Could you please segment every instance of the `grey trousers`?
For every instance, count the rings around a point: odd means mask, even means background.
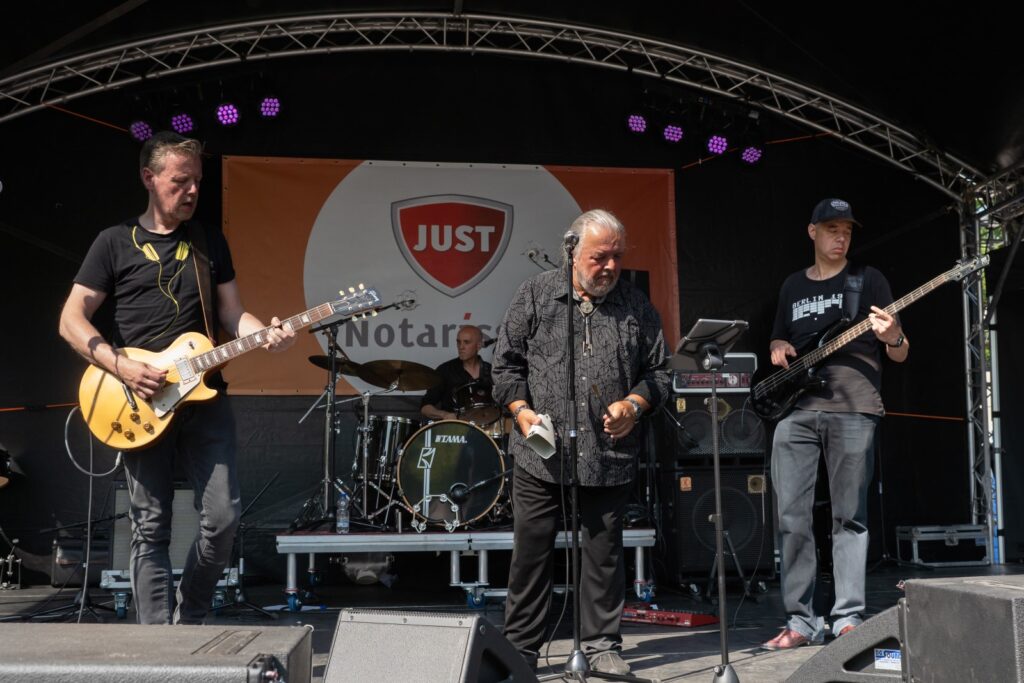
[[[160,440],[152,447],[128,453],[124,458],[130,501],[132,528],[130,572],[135,606],[140,624],[200,624],[210,608],[214,590],[230,558],[240,512],[240,496],[236,468],[236,438],[234,417],[227,400],[219,396],[209,402],[192,404],[177,411],[174,421]],[[195,492],[195,505],[200,514],[200,527],[183,567],[172,567],[169,552],[176,461],[188,478]],[[175,594],[172,569],[183,569],[183,575]]]
[[[513,480],[514,542],[508,582],[504,634],[529,662],[535,663],[537,655],[545,640],[554,579],[554,540],[561,527],[561,494],[559,485],[542,481],[516,466]],[[620,620],[625,598],[625,575],[622,540],[623,516],[632,488],[631,484],[603,487],[579,487],[580,526],[581,606],[581,643],[586,654],[621,648]],[[566,486],[565,501],[567,513],[570,505],[569,490]]]
[[[833,413],[798,409],[779,422],[774,435],[771,469],[778,507],[779,529],[782,547],[782,595],[787,616],[787,627],[817,642],[824,636],[824,618],[814,613],[813,603],[818,570],[813,525],[814,492],[820,455],[824,455],[828,475],[832,515],[832,553],[836,600],[830,614],[832,632],[838,633],[844,626],[861,624],[865,607],[865,578],[868,541],[867,512],[867,490],[873,474],[875,437],[879,420],[877,416],[855,413]]]

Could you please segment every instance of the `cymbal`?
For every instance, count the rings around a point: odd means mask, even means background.
[[[342,374],[356,376],[362,366],[361,365],[341,356],[336,356],[336,361],[335,366],[336,370]],[[309,356],[309,361],[313,364],[325,370],[329,370],[329,364],[330,358],[326,355]]]
[[[396,360],[378,360],[363,364],[359,370],[358,376],[369,384],[384,388],[390,387],[397,379],[399,391],[415,391],[429,389],[441,381],[440,375],[430,367],[410,361]]]

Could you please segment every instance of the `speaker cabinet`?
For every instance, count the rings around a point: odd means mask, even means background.
[[[194,491],[187,482],[175,482],[175,491],[172,506],[172,521],[171,538],[169,550],[172,568],[178,569],[184,568],[186,558],[199,530],[199,514],[194,505]],[[110,568],[114,570],[126,570],[130,568],[131,521],[126,514],[115,519],[111,537],[111,559]],[[125,482],[116,482],[115,487],[115,514],[129,513],[130,498]]]
[[[729,534],[725,546],[725,572],[735,574],[737,565],[747,577],[755,570],[772,570],[774,566],[773,506],[769,480],[763,467],[721,469],[723,529]],[[715,510],[714,472],[712,468],[690,468],[670,473],[665,484],[671,488],[672,509],[670,533],[674,564],[679,577],[692,576],[710,571],[716,555],[715,526],[710,518]]]
[[[874,617],[820,651],[801,665],[789,680],[794,683],[913,681],[920,683],[943,683],[1024,681],[1024,575],[988,576],[911,580],[905,583],[905,596],[898,605]]]
[[[255,681],[286,681],[290,683],[310,683],[312,673],[312,627],[291,627],[164,626],[116,624],[19,624],[0,624],[0,683],[55,683],[71,681],[78,683],[153,683],[171,681],[178,683],[251,683]]]
[[[520,655],[495,627],[479,615],[419,613],[345,609],[339,617],[323,683],[339,683],[351,681],[416,681],[420,683],[496,683],[504,681],[534,682],[538,679]]]

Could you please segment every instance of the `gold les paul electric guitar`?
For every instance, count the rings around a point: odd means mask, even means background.
[[[183,334],[161,352],[153,352],[136,348],[121,349],[127,357],[167,371],[166,383],[149,400],[138,397],[116,376],[94,365],[87,367],[80,383],[79,398],[82,415],[94,436],[106,445],[119,450],[139,449],[154,443],[172,422],[176,408],[188,403],[209,400],[216,396],[217,391],[206,386],[203,380],[207,373],[218,369],[234,358],[265,345],[270,328],[266,328],[215,347],[204,334],[193,332]],[[297,330],[335,315],[354,315],[381,306],[377,291],[360,286],[341,292],[342,299],[325,303],[283,321],[282,327]]]

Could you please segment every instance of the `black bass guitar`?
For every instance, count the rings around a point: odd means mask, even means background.
[[[847,321],[842,321],[824,331],[816,341],[808,346],[811,350],[805,353],[800,349],[797,358],[789,362],[789,369],[781,369],[755,384],[750,391],[751,404],[755,412],[763,418],[774,421],[780,419],[788,413],[802,394],[824,387],[824,380],[816,375],[816,371],[824,360],[872,328],[870,320],[866,319],[849,327]],[[955,267],[931,280],[883,309],[892,316],[945,283],[959,281],[989,264],[989,255],[983,255],[959,262]]]

